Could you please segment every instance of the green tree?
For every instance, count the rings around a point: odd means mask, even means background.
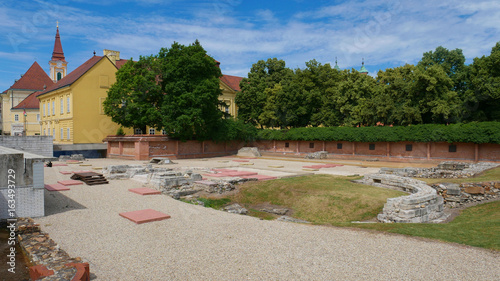
[[[424,53],[422,58],[417,65],[418,67],[422,67],[426,69],[434,65],[439,65],[444,70],[448,77],[452,78],[454,90],[460,93],[465,91],[466,84],[464,80],[466,71],[465,61],[465,57],[461,49],[449,50],[439,45],[435,50]]]
[[[160,109],[163,97],[161,86],[156,80],[158,73],[157,65],[153,57],[145,57],[141,56],[137,62],[130,60],[119,69],[116,73],[116,81],[110,88],[106,99],[103,104],[105,114],[111,117],[112,121],[128,128],[139,128],[145,133],[147,126],[158,128],[162,128]]]
[[[259,118],[263,111],[267,101],[266,89],[271,89],[283,80],[288,79],[293,73],[292,69],[286,68],[285,61],[274,58],[269,58],[267,61],[261,60],[254,64],[248,74],[248,78],[243,78],[240,84],[241,91],[236,94],[235,102],[238,107],[238,119],[251,124],[264,126],[259,122]]]
[[[219,108],[222,104],[217,98],[222,94],[219,85],[220,70],[216,65],[214,59],[207,55],[200,43],[196,40],[193,44],[186,46],[174,42],[170,48],[162,48],[158,54],[140,58],[138,62],[129,61],[117,71],[117,82],[109,89],[107,98],[104,103],[105,113],[111,117],[113,121],[125,127],[138,127],[142,129],[148,126],[158,129],[165,129],[171,137],[183,140],[194,139],[202,140],[210,138],[216,131],[224,114]]]
[[[493,47],[490,56],[483,56],[479,58],[475,58],[473,62],[468,69],[468,84],[469,86],[465,98],[465,106],[468,114],[466,120],[469,121],[500,121],[500,41]]]

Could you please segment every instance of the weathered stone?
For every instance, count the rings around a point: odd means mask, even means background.
[[[310,223],[310,222],[303,220],[297,219],[292,217],[286,216],[285,215],[280,217],[276,220],[281,221],[289,222],[300,223]]]
[[[236,203],[225,207],[224,210],[225,211],[230,213],[246,215],[248,212],[249,211],[240,205]]]
[[[484,188],[480,186],[471,185],[466,187],[465,186],[464,192],[471,194],[484,194]]]
[[[240,149],[239,148],[237,155],[237,156],[246,157],[261,157],[261,153],[259,151],[257,147],[244,147]]]
[[[284,208],[277,208],[265,207],[267,208],[262,208],[261,211],[270,213],[278,215],[285,215],[288,211],[288,209]]]
[[[327,159],[328,153],[327,151],[320,151],[318,152],[309,153],[304,157],[307,159]]]

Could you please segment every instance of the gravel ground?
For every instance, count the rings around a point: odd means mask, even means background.
[[[34,219],[71,257],[80,257],[88,263],[94,280],[500,280],[500,253],[476,248],[415,238],[349,229],[260,220],[252,217],[236,215],[184,203],[163,195],[141,196],[128,191],[129,188],[142,187],[141,183],[131,180],[115,180],[106,185],[90,186],[84,185],[72,186],[70,191],[45,193],[46,217]],[[171,219],[138,225],[119,216],[117,213],[151,208],[171,215]],[[45,168],[45,183],[54,183],[58,180],[69,179],[69,175],[60,175],[59,170],[81,170],[90,168],[74,166]],[[216,161],[180,161],[175,165],[190,166],[214,166],[235,165]],[[86,161],[94,166],[104,166],[118,161],[108,159]],[[281,160],[258,165],[282,165]],[[120,163],[142,163],[130,161],[119,161]]]

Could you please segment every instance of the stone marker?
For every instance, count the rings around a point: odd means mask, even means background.
[[[252,157],[261,157],[261,153],[259,151],[257,147],[244,147],[240,149],[239,148],[237,156]]]

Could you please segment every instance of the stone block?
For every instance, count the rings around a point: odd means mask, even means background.
[[[239,148],[237,156],[250,157],[261,157],[261,154],[258,148],[256,147],[244,147],[240,149]]]
[[[483,187],[481,186],[477,186],[471,185],[473,186],[467,186],[464,188],[464,192],[471,194],[484,194],[485,192]]]

